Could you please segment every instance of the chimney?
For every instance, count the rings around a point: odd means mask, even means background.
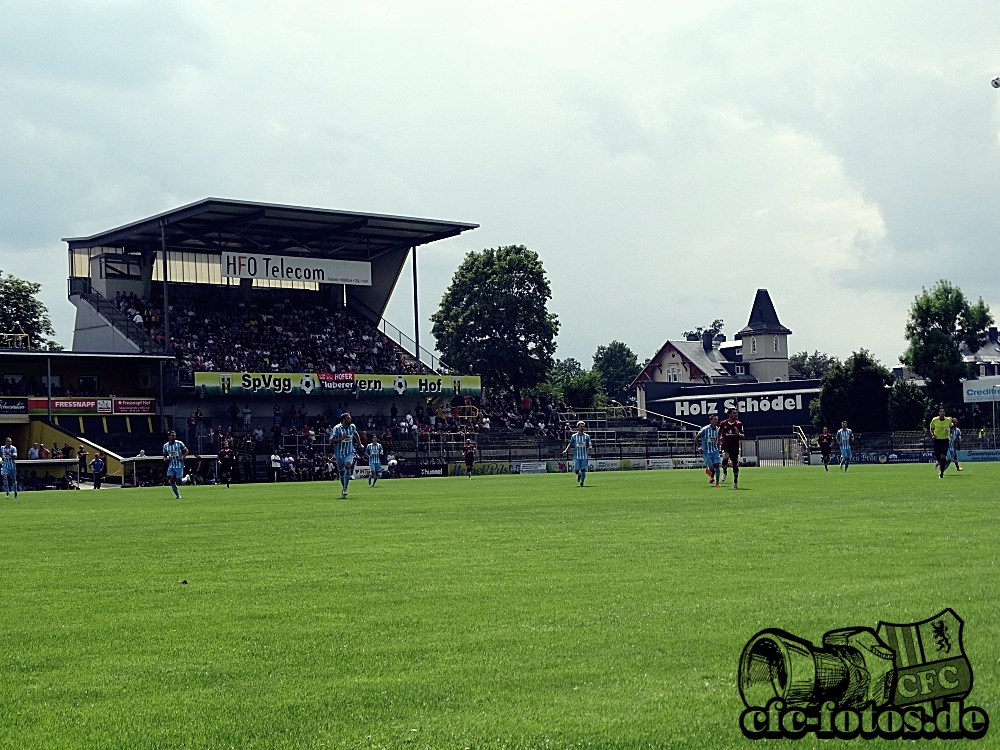
[[[707,331],[702,334],[702,341],[703,347],[706,352],[712,351],[713,347],[713,334]]]
[[[720,333],[715,336],[714,342],[718,343],[722,343],[726,342],[726,337],[724,334]]]
[[[998,328],[995,326],[989,326],[988,331],[989,341],[995,344],[999,343],[998,342]]]

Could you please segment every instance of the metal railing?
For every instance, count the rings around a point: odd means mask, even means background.
[[[416,348],[415,341],[395,326],[383,318],[377,328],[388,338],[396,344],[412,357],[416,358],[415,352]],[[454,372],[451,368],[432,352],[421,346],[419,359],[421,363],[428,367],[436,373],[443,374]]]
[[[577,421],[584,421],[588,430],[597,429],[607,429],[608,413],[605,411],[590,411],[584,410],[578,411],[572,410],[567,412],[558,413],[559,420],[562,422],[569,422],[573,427]]]
[[[69,282],[69,294],[78,296],[86,301],[110,324],[140,348],[140,352],[160,354],[164,352],[163,346],[154,340],[143,327],[138,326],[123,313],[111,302],[94,290],[89,279],[80,277],[70,277]]]

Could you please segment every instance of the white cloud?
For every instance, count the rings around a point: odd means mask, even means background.
[[[1000,69],[984,3],[814,3],[404,3],[384,2],[0,3],[0,206],[0,267],[60,288],[50,272],[66,263],[59,237],[95,231],[209,195],[434,216],[479,222],[483,229],[420,252],[423,339],[429,341],[429,316],[465,250],[521,242],[540,251],[550,273],[562,326],[559,355],[588,360],[597,345],[619,337],[643,355],[687,328],[724,316],[730,334],[744,324],[756,287],[768,287],[795,346],[844,355],[864,345],[890,364],[903,349],[902,327],[909,301],[919,288],[947,275],[973,295],[1000,302],[1000,283],[987,272],[1000,229],[995,198],[1000,188],[999,97],[987,83]],[[409,287],[402,283],[387,317],[404,329],[412,325]],[[51,301],[62,342],[70,343],[70,309],[61,290]]]

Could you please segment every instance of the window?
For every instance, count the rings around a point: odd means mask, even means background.
[[[735,350],[735,355],[738,356],[742,356],[742,347],[740,347]]]
[[[986,365],[980,365],[979,368],[979,375],[982,376],[986,376],[987,372],[987,370]]]
[[[735,367],[735,371],[736,375],[741,375],[745,374],[745,369],[744,365],[737,364]]]
[[[679,382],[680,378],[680,368],[674,365],[669,367],[668,374],[668,382]]]
[[[98,375],[79,375],[79,385],[82,392],[88,395],[98,395]]]
[[[779,343],[779,339],[776,335],[774,338],[773,346],[774,344],[774,352],[777,352],[776,353],[780,351]]]
[[[103,255],[101,258],[101,272],[103,278],[114,279],[127,279],[142,280],[141,267],[141,257],[129,255]]]
[[[752,336],[751,341],[751,353],[754,354],[757,352],[756,338]]]
[[[51,375],[51,382],[52,386],[57,388],[62,386],[62,375]],[[44,388],[47,388],[49,379],[48,375],[41,375],[41,383]]]

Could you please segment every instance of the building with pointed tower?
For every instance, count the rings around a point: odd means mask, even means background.
[[[745,363],[750,376],[759,382],[789,381],[789,355],[787,337],[793,332],[781,324],[767,289],[757,289],[748,324],[734,336],[742,342],[742,358]]]
[[[789,367],[789,337],[793,332],[781,323],[767,289],[757,289],[748,322],[729,343],[722,334],[666,341],[631,385],[636,391],[639,415],[643,417],[665,417],[692,424],[703,424],[712,413],[723,417],[728,408],[737,408],[741,418],[748,427],[781,432],[795,425],[806,427],[810,426],[809,405],[819,394],[820,380],[804,379]]]

